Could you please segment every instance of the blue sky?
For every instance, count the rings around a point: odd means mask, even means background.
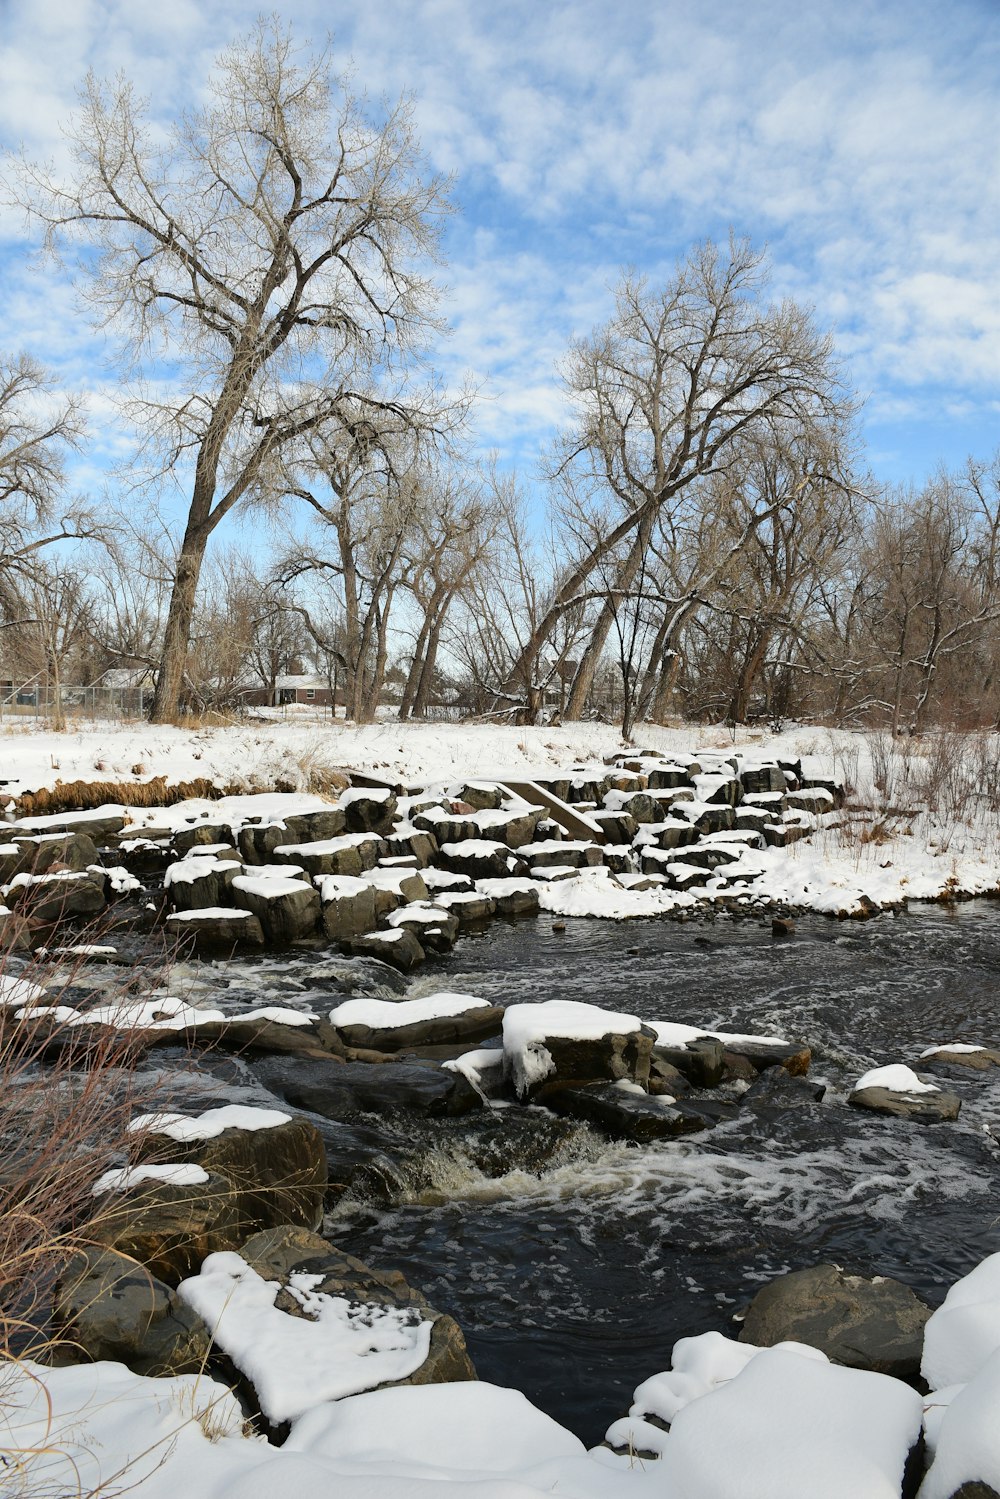
[[[476,416],[477,443],[530,473],[564,413],[556,365],[569,340],[609,316],[611,284],[624,263],[662,279],[693,240],[737,232],[771,248],[774,294],[789,293],[815,306],[818,321],[833,328],[849,380],[863,397],[867,459],[879,477],[919,481],[936,466],[1000,448],[1000,0],[712,0],[560,0],[367,0],[295,0],[279,9],[301,40],[332,41],[338,63],[353,59],[356,82],[374,98],[413,94],[420,137],[435,167],[454,173],[458,213],[448,229],[445,309],[454,331],[438,357],[449,379],[468,370],[487,396]],[[128,73],[165,121],[198,96],[216,52],[254,22],[260,7],[237,0],[0,0],[0,142],[60,161],[60,133],[85,70]],[[0,209],[1,348],[30,350],[67,381],[91,392],[97,438],[77,481],[92,486],[129,440],[114,418],[114,386],[102,340],[93,338],[62,275],[31,263],[20,215]]]

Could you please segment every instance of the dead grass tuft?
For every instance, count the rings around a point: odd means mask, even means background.
[[[14,800],[14,808],[19,817],[39,816],[74,811],[86,811],[110,804],[148,808],[167,806],[189,799],[216,799],[239,793],[243,788],[234,785],[219,787],[206,777],[168,784],[165,777],[158,776],[144,782],[89,781],[57,782],[54,787],[26,793]]]

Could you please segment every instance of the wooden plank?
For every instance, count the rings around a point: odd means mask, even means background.
[[[600,825],[575,809],[546,789],[531,781],[517,781],[507,780],[501,784],[507,791],[534,806],[544,808],[554,821],[558,822],[574,839],[602,845],[606,839]]]

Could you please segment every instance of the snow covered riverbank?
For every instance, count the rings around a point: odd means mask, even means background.
[[[742,856],[754,902],[831,914],[862,913],[867,906],[890,907],[908,899],[928,900],[995,893],[1000,887],[1000,813],[997,808],[1000,735],[937,735],[910,741],[802,726],[778,733],[642,726],[635,732],[640,746],[675,757],[738,752],[747,763],[800,759],[809,778],[844,781],[850,794],[844,814],[819,814],[808,840],[783,848],[749,850]],[[599,723],[525,728],[478,723],[448,725],[387,721],[361,726],[308,717],[194,730],[140,724],[87,726],[60,736],[44,729],[6,725],[0,733],[0,786],[8,803],[28,792],[76,780],[136,783],[161,775],[171,784],[202,777],[221,787],[249,790],[279,786],[308,791],[322,785],[327,772],[341,767],[411,786],[456,785],[465,780],[525,779],[593,769],[624,749],[616,729]],[[635,890],[599,870],[542,889],[543,908],[557,915],[621,917],[683,911],[706,900],[674,889]],[[707,896],[737,895],[734,869]],[[213,807],[207,802],[186,805],[183,815]]]

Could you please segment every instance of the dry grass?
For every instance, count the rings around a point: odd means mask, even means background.
[[[220,787],[206,777],[169,784],[162,775],[142,782],[122,782],[83,780],[68,782],[57,781],[54,787],[23,794],[14,800],[14,808],[18,817],[39,816],[94,809],[107,805],[119,805],[145,808],[167,806],[189,799],[216,799],[239,793],[244,788],[234,785]]]
[[[12,991],[26,1005],[6,1004],[0,1011],[0,1333],[0,1359],[41,1355],[50,1347],[49,1300],[53,1284],[70,1257],[88,1243],[87,1225],[95,1213],[92,1189],[95,1178],[125,1157],[129,1140],[128,1124],[136,1105],[136,1065],[143,1049],[138,1038],[103,1027],[74,1027],[54,1007],[76,978],[74,966],[64,971],[59,991],[34,998],[35,981],[52,969],[7,958],[0,962],[0,975],[6,984],[31,986]],[[115,971],[101,1002],[132,1002],[150,986],[151,974]],[[144,1097],[142,1109],[152,1106]]]

